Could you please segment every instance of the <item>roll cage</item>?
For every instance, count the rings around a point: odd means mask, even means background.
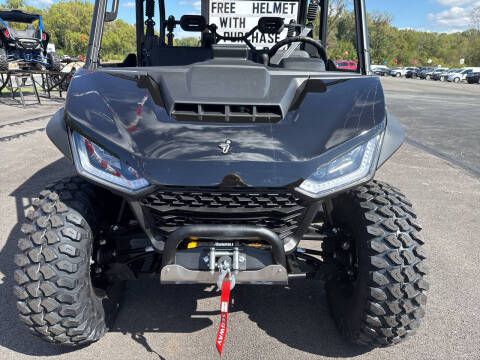
[[[43,29],[43,25],[42,16],[38,14],[34,14],[26,13],[22,11],[18,10],[12,10],[8,11],[4,10],[0,10],[0,28],[10,29],[8,22],[13,22],[31,24],[38,20],[38,33],[42,35]]]
[[[119,3],[120,0],[111,0],[110,8],[107,10],[109,0],[97,0],[95,2],[85,66],[89,69],[95,69],[99,64],[99,54],[101,47],[101,41],[105,22],[113,21],[117,18]],[[141,65],[145,45],[155,34],[155,22],[152,17],[155,11],[155,0],[135,0],[136,22],[136,63]],[[353,0],[356,25],[356,46],[359,65],[359,72],[365,75],[370,73],[370,62],[368,33],[365,0]],[[319,30],[318,37],[324,45],[327,41],[328,17],[328,8],[329,0],[310,0],[310,2],[317,1],[319,6]],[[159,0],[158,4],[160,24],[158,40],[163,48],[168,46],[168,35],[165,31],[169,20],[165,10],[165,0]],[[299,10],[298,23],[305,25],[307,17],[309,0],[299,0]],[[208,14],[209,0],[202,0],[201,8],[208,25]],[[202,37],[202,46],[205,46],[205,42]]]

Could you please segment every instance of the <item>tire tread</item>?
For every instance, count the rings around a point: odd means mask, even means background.
[[[337,321],[341,332],[352,341],[358,344],[383,347],[395,344],[412,335],[416,330],[425,314],[426,294],[429,286],[424,277],[427,271],[425,263],[426,255],[423,247],[424,241],[419,232],[421,227],[412,208],[412,203],[397,189],[383,182],[372,181],[347,193],[344,198],[350,204],[357,204],[363,216],[361,223],[365,226],[365,230],[370,261],[369,278],[369,289],[360,322],[352,326],[348,321]],[[350,324],[347,329],[346,323]]]
[[[18,300],[17,305],[21,321],[35,334],[50,342],[71,346],[85,344],[97,340],[107,331],[104,312],[101,301],[94,293],[89,277],[92,231],[90,224],[94,222],[91,197],[84,194],[92,194],[92,185],[76,177],[64,179],[41,192],[39,198],[33,201],[33,210],[28,212],[22,231],[26,236],[18,240],[18,247],[21,252],[15,256],[15,262],[18,268],[14,273],[17,284],[13,290]]]

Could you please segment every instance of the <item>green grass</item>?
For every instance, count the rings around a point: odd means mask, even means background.
[[[27,96],[28,95],[33,95],[35,94],[33,90],[29,87],[22,87],[21,90],[22,88],[23,95]],[[9,89],[5,88],[3,90],[2,88],[1,94],[2,96],[6,95],[10,95],[11,93],[11,91]],[[16,90],[16,94],[20,95],[19,90],[19,88],[17,92]]]

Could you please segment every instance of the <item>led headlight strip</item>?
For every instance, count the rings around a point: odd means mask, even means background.
[[[87,177],[100,182],[106,185],[114,185],[114,187],[119,187],[128,191],[136,191],[149,185],[148,181],[144,178],[140,176],[138,172],[132,167],[106,151],[91,141],[76,132],[72,132],[72,138],[74,158],[77,169],[81,174]]]
[[[378,158],[379,146],[382,134],[378,134],[366,142],[361,144],[344,154],[321,166],[300,185],[297,189],[313,197],[319,198],[369,180],[373,175],[375,170],[376,162]]]

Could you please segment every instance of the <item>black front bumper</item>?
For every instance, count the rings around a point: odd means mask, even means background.
[[[288,283],[288,278],[287,263],[283,243],[280,239],[277,234],[267,229],[254,226],[230,225],[196,225],[192,226],[184,226],[175,231],[168,237],[162,257],[162,268],[160,278],[162,283],[167,284],[178,284],[199,283],[216,284],[220,273],[213,268],[209,271],[194,269],[189,269],[178,263],[176,258],[178,245],[183,241],[191,237],[200,238],[217,238],[225,240],[235,240],[240,238],[251,241],[264,241],[270,245],[273,262],[260,269],[241,271],[237,270],[232,272],[236,283],[251,284],[271,284],[284,285]]]
[[[228,251],[238,247],[246,259],[246,267],[235,273],[236,283],[261,284],[286,284],[288,279],[287,255],[293,252],[321,208],[321,201],[313,200],[286,188],[268,189],[244,188],[160,188],[137,200],[132,206],[150,239],[153,246],[162,256],[161,282],[168,284],[199,283],[215,284],[219,275],[218,271],[207,267],[202,259],[207,258],[211,248],[218,245],[203,245],[194,250],[186,250],[184,241],[191,239],[207,239],[212,244],[231,241],[242,245],[232,245]],[[266,244],[266,250],[255,250],[250,247],[251,242]],[[222,248],[214,250],[226,251]]]

